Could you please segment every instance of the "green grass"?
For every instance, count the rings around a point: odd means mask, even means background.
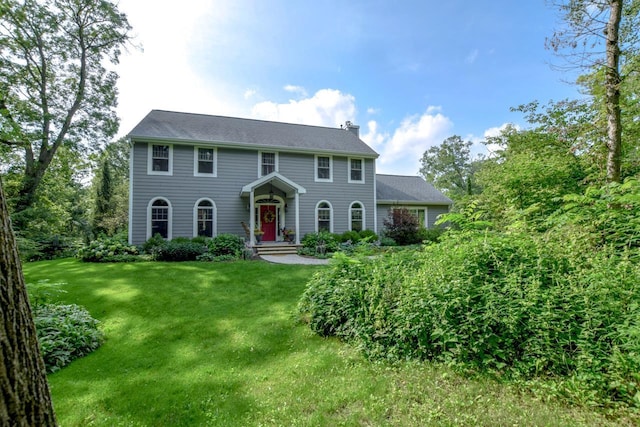
[[[264,262],[87,264],[67,259],[25,264],[26,282],[34,283],[41,279],[66,282],[67,293],[57,296],[62,302],[83,305],[100,321],[107,338],[103,347],[49,377],[56,412],[61,426],[199,426],[203,425],[238,426],[282,425],[309,426],[339,425],[410,426],[484,425],[489,426],[564,426],[634,425],[632,416],[610,420],[587,408],[571,408],[524,394],[512,387],[486,380],[465,380],[442,367],[422,364],[389,365],[364,361],[356,350],[335,340],[314,336],[306,326],[296,323],[295,307],[309,277],[324,267],[268,264]]]

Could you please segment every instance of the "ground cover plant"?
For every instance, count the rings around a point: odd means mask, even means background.
[[[410,362],[387,363],[366,361],[357,350],[334,339],[320,338],[296,320],[296,304],[314,272],[329,272],[326,266],[279,265],[244,261],[221,263],[186,262],[182,263],[148,262],[109,264],[92,264],[70,259],[25,264],[26,279],[33,284],[44,278],[64,283],[64,293],[55,294],[60,303],[82,305],[101,322],[106,342],[96,351],[48,377],[60,426],[177,425],[288,425],[507,426],[607,426],[635,424],[632,415],[611,420],[589,409],[568,406],[522,394],[521,389],[486,379],[466,380],[442,365]]]

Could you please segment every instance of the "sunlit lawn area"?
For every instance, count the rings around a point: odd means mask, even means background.
[[[296,321],[295,308],[308,278],[325,267],[268,264],[264,262],[87,264],[69,259],[25,264],[26,282],[48,279],[67,283],[58,300],[83,305],[101,322],[107,340],[101,348],[49,377],[59,423],[63,426],[105,425],[165,426],[354,425],[440,426],[455,425],[517,426],[631,425],[631,420],[610,420],[588,409],[571,408],[518,393],[515,389],[489,381],[464,380],[442,367],[412,364],[394,366],[366,361],[352,348],[335,340],[317,337]]]

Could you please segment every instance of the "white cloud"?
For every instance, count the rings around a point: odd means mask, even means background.
[[[381,110],[382,109],[370,107],[368,108],[367,109],[367,114],[372,115],[380,114]]]
[[[283,89],[288,92],[295,93],[301,96],[302,97],[307,97],[308,95],[306,90],[304,87],[293,85],[285,85]]]
[[[277,121],[322,126],[335,127],[348,120],[353,121],[356,115],[355,99],[352,95],[343,93],[334,89],[323,89],[318,91],[311,97],[298,100],[290,100],[286,103],[279,103],[268,101],[257,103],[252,109],[251,116],[255,118]]]
[[[374,121],[370,121],[367,125],[368,132],[361,136],[363,140],[381,154],[378,163],[378,172],[384,173],[412,175],[418,172],[420,165],[420,160],[425,151],[432,146],[440,144],[452,131],[453,124],[449,118],[440,113],[438,107],[428,107],[424,114],[405,118],[392,134],[378,131],[378,124]]]
[[[253,97],[257,94],[257,91],[252,89],[248,89],[245,91],[243,96],[245,100],[247,100]]]
[[[133,28],[134,44],[142,46],[143,50],[131,49],[123,54],[116,70],[120,76],[118,83],[119,95],[118,115],[121,119],[120,135],[125,135],[152,109],[164,109],[168,110],[231,115],[240,114],[241,110],[235,100],[242,101],[235,88],[220,83],[213,83],[192,69],[191,54],[203,40],[200,40],[205,21],[210,25],[212,20],[223,20],[227,13],[227,9],[222,1],[200,0],[186,0],[181,7],[176,7],[175,2],[168,0],[155,0],[151,8],[150,3],[137,0],[120,0],[119,9],[126,14]],[[211,17],[214,10],[216,17]]]

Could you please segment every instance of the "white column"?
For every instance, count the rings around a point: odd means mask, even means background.
[[[255,244],[255,238],[254,234],[255,226],[255,217],[254,196],[254,189],[252,189],[250,193],[250,204],[249,202],[250,210],[250,244],[253,245]]]
[[[296,232],[295,236],[296,244],[300,244],[300,227],[299,206],[299,195],[297,189],[295,192],[295,228]]]

